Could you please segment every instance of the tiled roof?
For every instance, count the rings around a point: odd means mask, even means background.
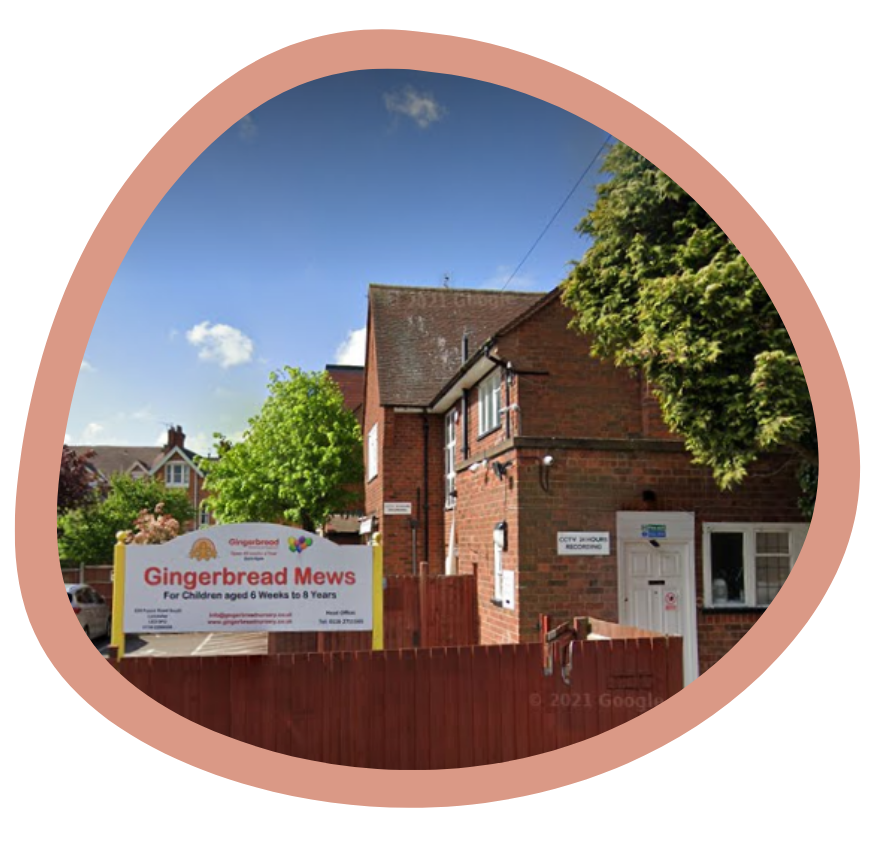
[[[118,473],[127,473],[136,462],[147,472],[151,469],[154,463],[163,454],[163,448],[159,446],[100,446],[74,445],[73,449],[81,453],[91,450],[95,455],[89,460],[92,467],[108,478],[112,475]]]
[[[437,393],[462,366],[462,336],[467,330],[470,355],[497,332],[544,297],[544,293],[527,293],[478,290],[371,285],[369,300],[376,348],[380,403],[387,406],[417,407],[428,406]]]
[[[137,462],[144,472],[150,472],[165,454],[165,448],[160,446],[149,446],[71,445],[72,449],[81,453],[91,451],[95,454],[88,460],[91,467],[107,478],[117,473],[128,473]],[[194,451],[184,448],[183,451],[192,462],[199,457]]]

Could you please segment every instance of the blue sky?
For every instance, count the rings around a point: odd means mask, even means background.
[[[515,91],[461,77],[392,70],[355,72],[325,78],[288,91],[265,104],[217,138],[168,192],[137,237],[113,281],[91,335],[68,420],[66,441],[75,444],[153,444],[164,438],[164,423],[181,424],[193,449],[207,454],[213,431],[237,438],[263,402],[269,371],[288,365],[316,371],[333,362],[362,363],[367,284],[441,285],[447,273],[455,287],[499,288],[508,279],[605,139],[603,131],[565,111]],[[593,199],[598,166],[591,170],[508,289],[547,291],[564,279],[569,261],[581,257],[588,244],[573,229]]]

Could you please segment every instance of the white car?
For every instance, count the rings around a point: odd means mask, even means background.
[[[92,587],[82,584],[65,585],[74,612],[78,617],[81,625],[90,639],[98,638],[111,635],[111,618],[109,609],[103,597]]]

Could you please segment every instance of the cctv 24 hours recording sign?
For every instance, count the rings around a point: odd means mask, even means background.
[[[266,524],[224,525],[191,533],[161,545],[128,545],[125,550],[124,632],[129,633],[280,631],[366,631],[372,629],[372,582],[373,548],[368,546],[339,546],[316,535],[291,528]]]
[[[610,532],[558,532],[557,537],[557,549],[558,555],[599,555],[606,556],[610,554]]]

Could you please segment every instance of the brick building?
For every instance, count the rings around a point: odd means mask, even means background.
[[[198,512],[196,520],[181,524],[183,530],[188,531],[214,524],[209,511],[201,506],[208,495],[204,488],[204,475],[198,466],[196,453],[185,447],[185,434],[180,426],[169,426],[166,444],[159,446],[120,446],[102,445],[73,447],[81,451],[91,450],[94,454],[88,466],[100,479],[107,480],[114,474],[128,474],[135,478],[153,477],[170,488],[175,488],[186,492],[191,503]]]
[[[482,643],[536,640],[540,613],[560,620],[585,615],[684,635],[686,680],[693,679],[727,652],[752,626],[782,584],[808,532],[797,505],[796,459],[784,453],[763,459],[735,492],[720,492],[707,468],[698,467],[661,420],[656,402],[638,377],[589,356],[589,339],[567,328],[572,315],[561,304],[559,289],[545,295],[454,289],[370,286],[363,414],[365,435],[365,516],[362,532],[382,532],[387,573],[413,572],[426,562],[431,572],[477,572]]]

